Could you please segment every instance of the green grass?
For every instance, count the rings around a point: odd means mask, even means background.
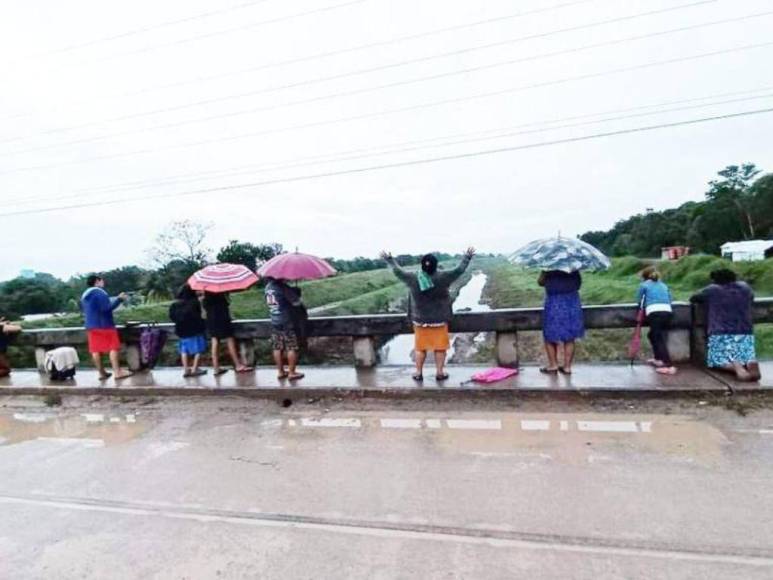
[[[728,267],[738,272],[740,278],[749,282],[759,297],[773,295],[773,259],[747,263],[732,263],[715,256],[698,255],[685,258],[676,262],[665,262],[628,257],[613,259],[612,266],[606,273],[584,273],[581,295],[584,304],[613,304],[634,302],[640,279],[638,275],[645,267],[655,265],[663,275],[663,280],[670,286],[675,300],[685,300],[710,282],[709,273],[718,267]],[[516,268],[504,260],[488,263],[485,270],[489,277],[484,292],[487,302],[494,308],[537,307],[543,305],[544,291],[536,282],[539,273]],[[578,348],[578,358],[588,360],[624,360],[627,342],[630,336],[630,330],[601,330],[589,332]],[[756,325],[755,331],[759,358],[773,358],[773,324]],[[538,333],[523,333],[523,343],[527,361],[539,357],[540,341]],[[645,349],[643,356],[648,356]]]

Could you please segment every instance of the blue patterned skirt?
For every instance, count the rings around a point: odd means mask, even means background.
[[[717,335],[709,335],[707,349],[707,367],[723,367],[735,362],[744,365],[756,360],[755,343],[755,339],[754,335],[740,335],[719,334]]]
[[[543,335],[546,342],[556,343],[573,341],[584,336],[585,332],[582,308],[579,293],[571,293],[547,295],[544,306],[543,321]]]

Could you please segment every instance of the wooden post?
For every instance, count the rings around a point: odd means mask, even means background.
[[[239,355],[243,363],[247,366],[255,366],[256,359],[255,344],[254,339],[240,339],[238,341]]]
[[[376,366],[377,360],[375,345],[375,339],[371,336],[365,337],[353,337],[353,350],[355,362],[355,366],[359,368],[370,368]]]
[[[130,370],[134,372],[142,370],[141,353],[140,348],[138,344],[126,344],[126,359],[127,365]]]
[[[513,332],[496,332],[496,354],[497,364],[504,367],[518,367],[519,361],[517,343],[517,334],[514,330]]]
[[[45,365],[45,358],[47,350],[42,347],[35,347],[35,357],[37,368],[39,372],[44,373],[46,372]]]

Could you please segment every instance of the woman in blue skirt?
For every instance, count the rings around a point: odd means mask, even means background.
[[[568,273],[556,270],[542,272],[538,280],[539,285],[545,288],[546,295],[543,314],[543,334],[548,362],[546,366],[539,369],[542,373],[555,375],[559,372],[567,375],[571,374],[575,350],[575,340],[583,337],[585,332],[582,308],[579,292],[582,282],[579,272]],[[559,345],[563,345],[563,365],[559,366],[558,359]]]

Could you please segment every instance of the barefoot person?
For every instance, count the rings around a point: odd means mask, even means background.
[[[271,340],[273,356],[277,369],[277,375],[279,379],[299,380],[305,375],[297,371],[300,350],[298,333],[296,329],[296,322],[293,317],[293,312],[302,306],[299,290],[289,286],[282,280],[268,278],[264,293],[270,316],[272,328]],[[287,370],[285,370],[285,357],[287,361]]]
[[[117,297],[110,297],[104,289],[105,283],[99,275],[90,275],[87,279],[87,288],[81,296],[80,304],[85,320],[85,325],[88,337],[88,347],[101,380],[105,380],[112,375],[104,369],[102,355],[108,354],[115,380],[120,380],[132,376],[132,372],[121,369],[119,360],[120,338],[113,319],[113,311],[125,301],[126,296],[123,292]]]
[[[207,350],[206,326],[202,316],[202,309],[197,294],[188,284],[184,284],[178,293],[177,298],[170,307],[169,314],[170,319],[175,323],[175,332],[179,338],[178,347],[184,370],[184,377],[195,377],[204,375],[207,371],[199,368],[201,354]]]
[[[23,330],[20,326],[10,323],[4,318],[0,317],[0,377],[7,377],[11,372],[11,368],[6,354],[9,342],[13,336],[21,332]]]
[[[637,293],[637,304],[644,309],[647,322],[650,328],[648,337],[653,351],[653,358],[647,361],[654,366],[659,374],[671,375],[676,374],[677,370],[672,364],[667,345],[668,333],[673,315],[671,303],[672,299],[670,290],[666,284],[660,280],[660,274],[653,268],[647,268],[642,273],[642,280]]]
[[[752,313],[754,295],[750,286],[744,282],[738,281],[735,272],[728,269],[718,269],[709,274],[713,283],[691,297],[690,302],[705,305],[707,312],[707,366],[734,373],[740,381],[756,381],[760,379],[760,370],[756,355]]]
[[[545,367],[540,368],[540,372],[555,375],[559,372],[566,375],[571,374],[575,351],[575,341],[583,337],[585,332],[582,308],[579,292],[582,282],[580,273],[576,271],[569,273],[557,270],[541,272],[537,283],[545,289],[545,300],[543,312],[543,330],[544,346],[548,361]],[[563,365],[558,364],[559,345],[563,345]]]
[[[423,380],[423,368],[428,352],[434,352],[437,382],[450,378],[444,368],[447,351],[450,347],[448,324],[452,315],[452,303],[449,288],[465,271],[475,253],[474,248],[469,248],[457,267],[447,272],[438,271],[438,259],[430,253],[422,257],[419,273],[407,272],[398,265],[390,253],[382,252],[381,257],[389,264],[397,278],[408,286],[411,296],[411,315],[415,337],[415,360],[416,370],[413,378],[417,381]]]
[[[233,364],[235,372],[241,373],[252,371],[252,367],[249,367],[240,360],[237,350],[230,310],[230,303],[227,293],[216,293],[206,292],[203,303],[206,314],[206,326],[211,339],[211,351],[213,372],[216,377],[228,371],[220,366],[220,343],[225,340],[229,355]]]

